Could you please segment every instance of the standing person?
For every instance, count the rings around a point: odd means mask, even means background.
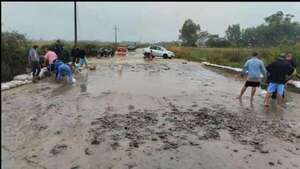
[[[54,51],[57,55],[60,60],[61,58],[62,60],[64,47],[60,40],[57,40],[54,46]]]
[[[45,65],[48,65],[48,69],[50,73],[54,70],[54,60],[56,60],[58,58],[55,52],[47,48],[46,50],[45,59]]]
[[[77,47],[74,47],[71,51],[72,63],[74,66],[76,62],[77,64],[79,61],[79,48]]]
[[[295,70],[296,68],[296,60],[293,56],[292,53],[287,53],[286,58],[286,59],[291,65]]]
[[[269,85],[268,83],[267,93],[264,100],[264,106],[268,107],[269,105],[269,100],[272,93],[276,91],[277,93],[277,99],[278,105],[281,105],[282,103],[285,87],[286,80],[286,76],[290,76],[293,73],[294,69],[286,60],[285,57],[280,56],[280,57],[273,62],[267,66],[267,70],[269,74],[269,79],[268,77]]]
[[[243,68],[243,73],[247,75],[247,79],[244,86],[242,88],[240,94],[237,98],[237,99],[241,99],[247,88],[248,87],[252,87],[251,95],[251,99],[250,100],[252,104],[253,100],[253,99],[256,92],[256,88],[260,86],[261,79],[266,77],[266,70],[263,62],[259,57],[257,52],[254,52],[252,57],[250,58],[252,59],[247,60]]]
[[[86,57],[86,53],[84,49],[80,49],[78,54],[79,56],[79,64],[80,68],[84,63],[87,68],[88,66]]]
[[[285,89],[286,87],[287,89],[287,84],[293,81],[293,79],[292,81],[293,76],[297,74],[296,67],[296,62],[295,57],[294,59],[292,53],[287,53],[286,57],[285,55],[285,60],[289,65],[290,63],[290,65],[294,70],[292,74],[290,75],[292,76],[286,77]]]
[[[38,76],[41,70],[40,63],[40,58],[37,52],[38,45],[34,45],[29,51],[28,58],[29,64],[31,65],[33,77],[33,82],[36,82]]]

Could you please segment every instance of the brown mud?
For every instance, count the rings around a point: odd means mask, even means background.
[[[1,101],[2,106],[1,115],[1,135],[2,169],[128,169],[134,168],[141,169],[260,169],[270,168],[285,169],[296,169],[300,167],[300,97],[298,93],[287,92],[288,101],[284,106],[279,108],[274,106],[274,101],[269,109],[264,109],[259,91],[252,106],[249,100],[249,90],[245,94],[242,103],[234,99],[238,93],[243,83],[239,77],[206,68],[200,64],[176,59],[169,60],[157,59],[148,62],[144,61],[140,49],[135,52],[130,52],[128,57],[123,58],[97,59],[89,59],[98,66],[95,71],[88,71],[88,78],[82,78],[80,74],[76,75],[77,82],[75,86],[70,86],[65,83],[55,83],[52,78],[42,80],[37,83],[28,85],[2,92]]]

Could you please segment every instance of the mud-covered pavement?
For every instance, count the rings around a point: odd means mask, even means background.
[[[283,108],[276,108],[272,105],[267,111],[263,107],[262,102],[263,98],[257,94],[253,105],[250,105],[248,92],[241,103],[234,99],[238,93],[243,83],[238,77],[210,70],[197,63],[174,59],[170,60],[156,59],[151,62],[145,62],[142,58],[140,49],[123,59],[117,57],[110,59],[91,59],[97,66],[97,70],[88,72],[88,82],[86,86],[81,85],[79,74],[76,86],[55,83],[52,79],[45,79],[36,84],[32,84],[2,92],[1,101],[2,106],[1,115],[1,135],[2,169],[129,169],[133,168],[140,169],[245,169],[253,168],[257,169],[274,168],[291,169],[300,167],[300,95],[295,93],[288,93],[288,101]]]

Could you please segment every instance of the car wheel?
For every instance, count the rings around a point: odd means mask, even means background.
[[[168,57],[167,53],[166,55],[165,53],[163,56],[164,59],[167,59]]]

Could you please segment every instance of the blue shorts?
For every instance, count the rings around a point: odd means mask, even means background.
[[[81,67],[83,65],[86,64],[87,64],[87,63],[85,58],[80,58],[79,62]]]
[[[278,94],[282,96],[283,96],[284,92],[285,85],[283,84],[273,83],[269,83],[268,88],[269,89],[267,89],[269,93],[273,93],[273,92],[277,91]]]

